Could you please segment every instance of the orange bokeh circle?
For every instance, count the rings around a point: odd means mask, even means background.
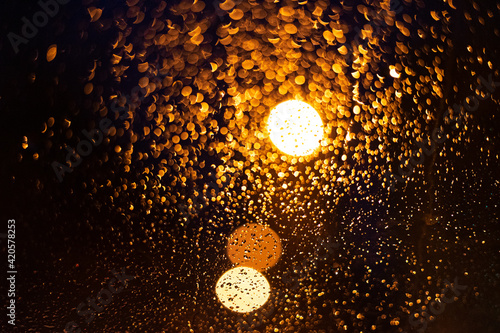
[[[281,240],[277,233],[270,228],[256,223],[249,223],[238,228],[228,237],[227,252],[229,258],[231,262],[239,266],[244,266],[253,268],[259,271],[263,271],[275,265],[281,256],[282,251]]]

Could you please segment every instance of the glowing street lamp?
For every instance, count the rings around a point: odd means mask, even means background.
[[[316,151],[319,147],[324,134],[324,126],[321,118],[317,111],[311,106],[304,102],[296,100],[288,100],[277,105],[271,111],[267,123],[267,127],[271,141],[283,153],[294,156],[305,156],[310,155]]]
[[[270,285],[266,278],[258,271],[249,267],[239,266],[226,271],[219,279],[216,284],[216,294],[221,303],[227,308],[235,312],[246,313],[256,310],[265,304],[269,297],[270,293]]]

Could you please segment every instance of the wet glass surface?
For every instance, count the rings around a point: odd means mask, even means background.
[[[1,332],[496,332],[500,330],[499,132],[500,90],[500,4],[493,1],[267,1],[51,0],[25,3],[8,0],[1,4],[0,86],[2,202],[0,240],[8,282],[2,292],[7,300],[2,315]],[[287,107],[271,112],[284,101]]]

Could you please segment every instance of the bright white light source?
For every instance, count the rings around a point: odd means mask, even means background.
[[[279,104],[271,110],[268,120],[267,125],[270,138],[274,145],[281,151],[286,154],[296,156],[304,156],[312,154],[320,145],[324,132],[322,119],[316,110],[311,106],[304,102],[296,100],[289,100]]]
[[[218,298],[224,306],[235,312],[245,313],[253,311],[265,304],[269,297],[270,293],[270,286],[266,278],[259,272],[252,268],[240,266],[231,269],[224,273],[219,279],[216,285],[216,293]]]
[[[394,78],[399,78],[400,76],[401,75],[397,72],[395,67],[394,66],[390,66],[392,67],[390,70],[390,75]]]

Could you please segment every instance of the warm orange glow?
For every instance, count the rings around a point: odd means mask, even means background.
[[[282,250],[280,237],[271,229],[262,225],[254,223],[250,223],[235,230],[230,236],[228,240],[227,251],[229,259],[235,264],[243,266],[247,266],[257,270],[262,271],[275,265],[281,255]]]
[[[394,78],[399,78],[401,74],[399,74],[394,66],[390,66],[392,67],[390,70],[390,75]]]
[[[218,298],[223,305],[229,309],[236,312],[245,313],[253,311],[265,304],[269,297],[270,293],[270,286],[266,278],[259,272],[253,268],[245,267],[236,267],[224,273],[217,282],[216,287],[216,293]]]
[[[267,123],[267,127],[271,141],[281,151],[286,154],[296,156],[304,156],[312,154],[320,145],[324,132],[322,119],[316,110],[311,106],[304,102],[296,100],[290,100],[279,104],[271,110]]]

